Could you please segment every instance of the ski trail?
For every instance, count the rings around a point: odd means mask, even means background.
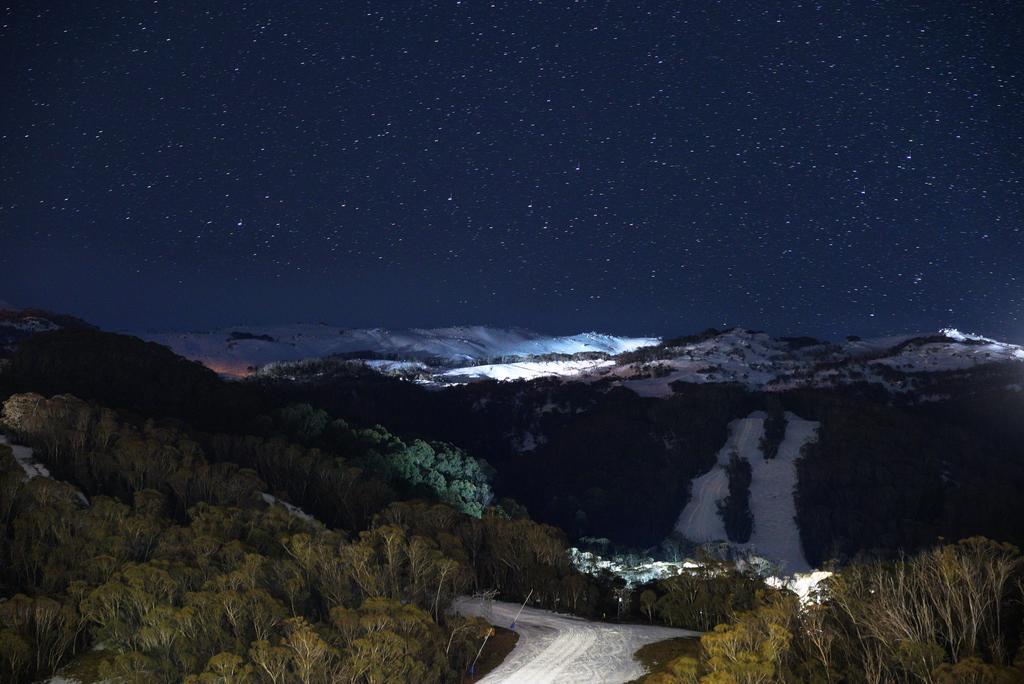
[[[784,438],[774,459],[768,460],[758,457],[750,460],[752,467],[752,479],[750,489],[750,507],[754,522],[753,532],[748,547],[756,554],[780,564],[782,574],[787,575],[798,572],[807,572],[811,569],[804,556],[797,523],[794,496],[797,481],[796,462],[804,445],[817,438],[818,422],[803,420],[794,414],[786,412],[787,425]]]
[[[766,413],[758,411],[745,418],[733,420],[729,425],[729,435],[712,469],[691,481],[691,498],[679,516],[675,529],[687,539],[699,543],[727,540],[724,524],[718,512],[718,504],[728,496],[728,478],[724,467],[733,451],[751,464],[750,508],[753,519],[753,530],[749,543],[732,545],[780,565],[783,574],[809,571],[810,567],[805,559],[796,518],[794,491],[797,483],[796,462],[804,445],[816,439],[819,424],[787,412],[785,434],[775,459],[765,461],[760,446]]]
[[[733,451],[752,462],[757,459],[763,460],[760,453],[759,441],[763,432],[764,412],[758,411],[745,418],[731,421],[729,425],[729,435],[725,444],[718,453],[716,462],[710,470],[692,481],[690,500],[680,515],[675,529],[686,538],[699,543],[728,539],[724,524],[718,512],[718,503],[728,495],[728,478],[724,467]]]

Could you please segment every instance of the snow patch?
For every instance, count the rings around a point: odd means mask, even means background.
[[[0,434],[0,443],[10,447],[14,457],[25,473],[24,481],[28,481],[36,477],[52,478],[46,466],[36,460],[33,455],[33,449],[22,445],[11,444],[6,435]],[[77,498],[87,508],[90,504],[89,500],[81,490],[75,487],[74,492]]]
[[[25,472],[25,480],[29,480],[35,477],[51,477],[47,468],[33,458],[33,450],[25,446],[12,444],[5,435],[0,434],[0,444],[8,445],[11,449],[16,460]]]
[[[940,334],[960,342],[969,341],[981,341],[992,342],[995,341],[985,337],[974,333],[964,333],[957,329],[952,327],[947,327],[940,330]]]
[[[799,573],[786,577],[778,577],[774,576],[766,578],[766,583],[774,587],[791,591],[797,595],[803,604],[811,602],[816,600],[816,593],[821,582],[833,576],[833,572],[818,570]]]
[[[295,516],[311,522],[316,522],[315,518],[298,507],[287,502],[283,501],[272,495],[261,491],[260,496],[269,506],[278,505],[286,509],[289,513]]]

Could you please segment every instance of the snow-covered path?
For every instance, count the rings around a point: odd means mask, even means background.
[[[519,641],[501,665],[479,681],[487,684],[620,683],[637,678],[644,673],[642,666],[632,657],[636,650],[646,644],[678,637],[697,637],[699,632],[655,626],[600,623],[532,608],[525,608],[516,623]],[[521,606],[504,602],[486,602],[464,597],[456,600],[453,609],[462,614],[480,616],[499,626],[509,626]]]
[[[691,486],[691,497],[677,521],[676,530],[689,540],[700,543],[727,539],[726,531],[721,517],[718,512],[718,503],[728,495],[728,477],[724,467],[733,451],[750,461],[762,460],[759,443],[763,430],[765,412],[757,411],[746,418],[733,420],[729,425],[729,437],[718,453],[716,462],[710,471],[693,480]]]

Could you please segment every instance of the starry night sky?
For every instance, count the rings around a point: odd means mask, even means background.
[[[821,336],[929,330],[950,324],[1015,341],[1024,337],[1024,10],[1017,0],[891,2],[515,1],[365,2],[27,2],[0,10],[0,74],[0,298],[17,305],[45,306],[116,329],[195,329],[241,323],[325,321],[347,326],[517,325],[550,332],[686,333],[721,324]]]

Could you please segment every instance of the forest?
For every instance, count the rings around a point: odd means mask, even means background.
[[[728,572],[717,572],[708,577],[680,576],[638,590],[637,611],[650,619],[657,617],[678,624],[700,624],[706,632],[700,639],[699,656],[678,656],[641,680],[646,684],[746,684],[788,682],[823,684],[853,682],[875,684],[923,682],[931,684],[1009,684],[1024,681],[1024,643],[1021,639],[1024,591],[1024,561],[1017,547],[976,536],[954,544],[943,544],[899,560],[860,562],[845,566],[820,586],[815,597],[802,603],[794,594],[748,583]]]
[[[447,613],[456,594],[490,587],[515,600],[532,588],[538,605],[552,606],[559,597],[585,615],[596,611],[602,593],[594,581],[575,572],[568,562],[562,532],[494,507],[458,511],[436,489],[428,499],[403,500],[384,474],[350,464],[346,457],[282,440],[195,433],[178,421],[134,420],[70,396],[20,394],[5,401],[2,422],[22,443],[31,444],[54,478],[28,478],[7,447],[0,447],[0,523],[2,527],[2,591],[13,598],[0,604],[3,671],[10,681],[27,682],[48,674],[75,655],[102,644],[96,672],[125,681],[281,681],[324,682],[458,681],[488,626]],[[378,434],[350,444],[344,452],[354,462],[373,463],[365,457],[391,436]],[[274,504],[267,494],[269,478],[301,511]],[[285,426],[309,411],[286,412]],[[447,463],[430,472],[446,472]]]

